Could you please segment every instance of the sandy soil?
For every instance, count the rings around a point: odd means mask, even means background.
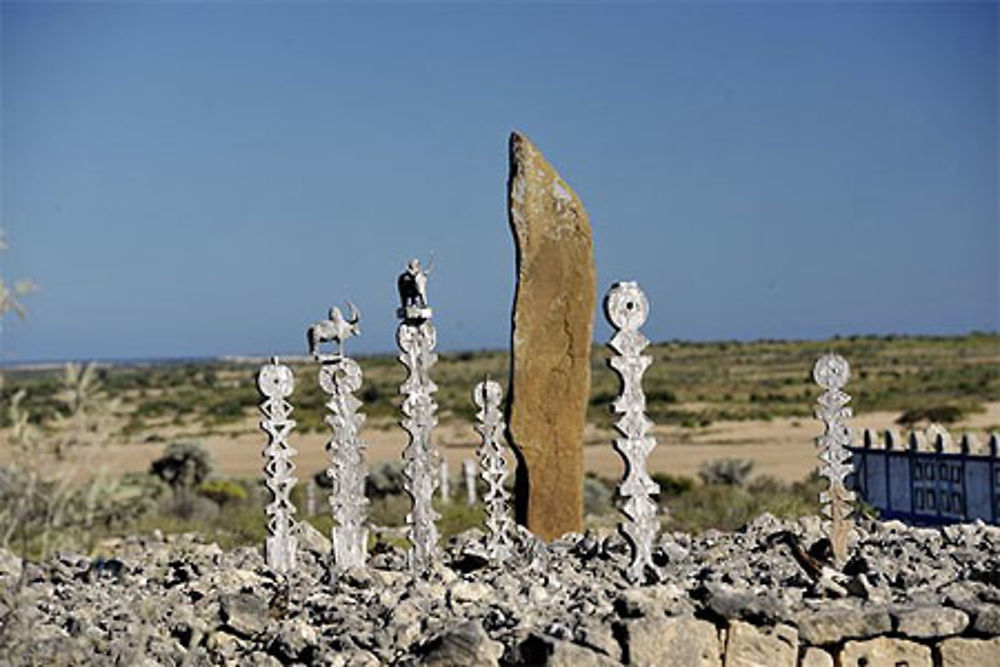
[[[822,431],[821,423],[812,419],[783,419],[767,421],[720,422],[705,428],[656,427],[654,431],[659,443],[649,458],[650,470],[694,477],[703,462],[717,459],[740,458],[755,461],[755,474],[768,474],[787,481],[801,480],[815,468],[817,461],[814,440]],[[263,463],[261,451],[266,439],[249,420],[246,426],[231,434],[196,438],[213,453],[219,473],[236,476],[251,476],[259,473]],[[164,450],[164,443],[138,443],[107,447],[92,459],[98,465],[106,466],[109,472],[142,471]],[[620,478],[623,469],[620,457],[610,445],[613,434],[588,427],[586,437],[586,469],[609,478]],[[474,456],[478,438],[470,425],[446,424],[435,431],[436,442],[457,473],[461,460]],[[366,428],[362,434],[368,445],[367,457],[370,462],[398,460],[406,443],[406,435],[399,427],[386,428]],[[293,434],[292,442],[298,451],[296,459],[302,478],[326,466],[324,433]],[[980,431],[1000,424],[1000,402],[988,403],[985,412],[975,414],[951,429],[957,437],[963,430]],[[851,420],[858,439],[864,427],[880,430],[893,427],[899,412],[876,412],[862,415]],[[0,447],[0,462],[9,455],[5,447]]]

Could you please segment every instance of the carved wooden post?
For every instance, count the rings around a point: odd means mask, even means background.
[[[846,448],[852,443],[852,430],[842,421],[852,417],[852,409],[846,406],[852,398],[841,390],[847,383],[850,377],[849,363],[839,355],[828,353],[817,360],[813,372],[814,380],[826,390],[819,398],[815,415],[825,423],[825,432],[817,440],[822,463],[818,473],[829,481],[828,489],[819,495],[823,513],[827,518],[824,525],[833,550],[835,564],[839,568],[846,562],[850,546],[855,538],[852,511],[855,494],[846,488],[845,479],[853,468],[850,462],[851,452]]]
[[[451,501],[450,492],[450,483],[448,463],[446,459],[442,457],[440,462],[439,475],[439,496],[443,502],[447,503]]]
[[[429,376],[429,369],[438,359],[433,350],[436,344],[436,331],[431,322],[432,310],[427,304],[426,295],[427,271],[421,268],[417,260],[412,260],[398,282],[402,304],[396,313],[402,321],[397,332],[397,342],[401,352],[399,359],[408,369],[409,375],[400,387],[400,393],[404,395],[402,425],[409,435],[409,442],[403,453],[405,483],[404,488],[412,500],[411,510],[407,517],[408,537],[412,547],[408,555],[409,565],[415,571],[427,570],[437,549],[438,533],[435,523],[439,516],[432,507],[432,498],[437,482],[436,470],[438,466],[439,456],[432,442],[432,431],[437,422],[435,414],[437,407],[432,394],[438,389]]]
[[[608,345],[620,355],[609,358],[608,363],[622,378],[622,393],[613,403],[613,410],[623,415],[614,425],[624,437],[615,439],[614,446],[626,462],[626,474],[618,489],[622,502],[621,510],[627,519],[619,527],[632,549],[632,560],[625,574],[631,582],[641,582],[648,576],[655,581],[661,575],[652,560],[652,549],[658,529],[657,506],[651,496],[659,492],[659,486],[649,477],[646,467],[646,459],[656,444],[655,438],[646,435],[652,423],[645,414],[646,400],[641,385],[642,376],[652,361],[652,357],[640,354],[650,343],[638,330],[648,317],[648,300],[636,282],[621,282],[613,285],[606,296],[604,304],[607,318],[618,331]]]
[[[332,530],[333,561],[336,569],[341,570],[364,567],[366,558],[368,530],[365,524],[365,508],[368,503],[365,493],[366,469],[364,459],[365,444],[358,435],[366,417],[356,411],[363,404],[353,395],[362,385],[362,370],[355,360],[345,357],[323,360],[319,375],[320,388],[329,396],[326,406],[330,414],[324,420],[331,429],[333,435],[325,447],[331,460],[327,473],[332,483],[329,501],[335,524]]]
[[[462,464],[463,478],[466,490],[467,505],[472,506],[476,504],[477,500],[476,477],[476,463],[471,459],[465,459]]]
[[[508,491],[503,487],[508,471],[500,440],[504,427],[500,405],[502,397],[502,391],[499,384],[488,379],[477,384],[473,393],[474,401],[480,409],[477,413],[478,423],[475,428],[482,438],[482,443],[477,452],[479,456],[481,475],[487,487],[484,499],[486,507],[486,525],[490,532],[487,542],[487,553],[492,562],[499,563],[506,561],[510,554],[512,545],[509,533],[511,521],[508,509]]]
[[[278,362],[277,357],[272,357],[271,362],[260,369],[257,378],[257,385],[264,399],[260,406],[264,418],[259,425],[268,435],[268,442],[263,451],[266,461],[264,469],[266,486],[272,492],[272,501],[266,508],[269,535],[265,541],[265,562],[277,572],[287,573],[296,566],[297,540],[294,533],[295,523],[292,517],[296,510],[288,495],[297,480],[292,474],[295,466],[290,458],[297,452],[288,444],[288,437],[296,422],[289,417],[293,408],[287,399],[294,389],[294,377],[290,368]]]

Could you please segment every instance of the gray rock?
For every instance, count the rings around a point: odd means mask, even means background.
[[[259,597],[249,593],[238,593],[223,596],[220,602],[220,615],[226,629],[243,638],[250,638],[262,632],[266,627],[269,616],[269,608],[267,603]]]
[[[490,639],[478,621],[469,621],[459,625],[449,632],[440,636],[428,644],[421,664],[439,667],[487,667],[499,664],[499,659],[503,654],[503,644]]]
[[[1000,636],[1000,606],[988,604],[975,607],[973,628],[976,632],[987,635]]]
[[[969,624],[969,618],[967,614],[956,609],[945,607],[922,607],[922,608],[898,610],[894,612],[898,632],[905,636],[913,638],[937,638],[951,636],[961,633]]]
[[[819,646],[833,644],[849,638],[865,638],[887,633],[892,630],[892,620],[887,609],[880,607],[867,607],[830,603],[822,609],[800,613],[795,618],[800,640],[808,645]]]
[[[667,667],[721,667],[721,654],[717,630],[713,624],[691,618],[676,617],[672,618],[648,618],[624,621],[619,626],[619,633],[623,640],[623,662],[632,665]]]

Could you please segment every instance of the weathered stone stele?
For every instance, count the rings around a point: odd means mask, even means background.
[[[579,199],[526,136],[516,132],[511,134],[509,151],[508,212],[517,251],[517,284],[512,320],[512,362],[507,421],[509,438],[518,455],[515,506],[517,519],[542,539],[550,540],[568,532],[583,529],[583,435],[590,388],[590,356],[596,293],[596,283],[591,230],[588,217]]]

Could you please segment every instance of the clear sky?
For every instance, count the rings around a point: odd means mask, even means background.
[[[646,4],[18,3],[2,3],[2,218],[11,249],[1,258],[6,279],[30,276],[43,290],[29,299],[29,319],[5,321],[2,356],[8,360],[288,353],[304,353],[306,327],[347,297],[362,308],[364,333],[350,348],[359,353],[394,350],[395,278],[410,256],[436,256],[429,292],[443,350],[506,347],[514,285],[514,251],[505,211],[507,133],[518,128],[530,136],[581,197],[593,222],[599,295],[616,279],[638,279],[649,295],[653,312],[645,330],[652,339],[817,338],[858,333],[952,333],[998,329],[998,15],[996,3],[786,4]],[[597,340],[609,333],[598,314]]]

